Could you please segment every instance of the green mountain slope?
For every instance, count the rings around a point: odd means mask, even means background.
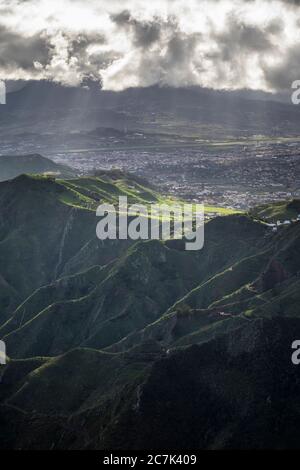
[[[207,223],[207,249],[194,254],[190,252],[176,249],[178,243],[170,241],[166,244],[156,241],[139,242],[128,250],[125,255],[105,270],[106,277],[99,279],[92,289],[85,282],[81,274],[81,290],[71,287],[73,282],[78,283],[76,275],[57,284],[48,286],[32,295],[0,330],[9,349],[13,352],[11,357],[26,357],[38,355],[54,355],[63,353],[72,347],[85,346],[96,348],[108,347],[129,334],[155,321],[177,301],[182,302],[198,290],[197,285],[212,285],[218,277],[222,285],[224,265],[237,260],[242,254],[248,254],[259,250],[264,242],[265,227],[242,216],[232,216],[232,220],[226,218]],[[230,264],[226,272],[233,273],[233,281],[226,280],[227,289],[235,289],[258,274],[263,265],[254,257],[256,272],[252,266],[245,281],[240,273],[249,269],[250,261],[236,273]],[[76,292],[66,296],[61,287],[63,283],[67,283],[69,292]],[[229,257],[227,254],[233,242],[236,250]],[[230,220],[237,233],[227,230]],[[210,300],[219,299],[217,286],[215,296]],[[219,295],[223,295],[228,291],[219,290]],[[243,234],[244,238],[239,242]]]
[[[70,273],[79,272],[94,265],[104,265],[119,256],[121,252],[128,247],[128,241],[120,244],[113,240],[109,240],[99,243],[96,237],[96,228],[97,220],[94,210],[99,204],[100,199],[104,202],[113,202],[117,196],[110,191],[104,193],[102,200],[94,191],[89,190],[91,182],[98,188],[99,194],[103,192],[103,187],[111,186],[116,188],[116,193],[122,195],[128,195],[126,182],[119,180],[115,183],[97,178],[92,179],[88,178],[84,179],[77,185],[75,180],[68,181],[56,180],[46,177],[22,175],[11,181],[0,183],[0,256],[1,274],[0,281],[4,288],[0,293],[1,318],[6,319],[20,301],[24,300],[36,289],[55,280],[62,275],[65,269]]]
[[[181,450],[199,448],[216,449],[239,448],[299,448],[299,433],[300,417],[297,403],[300,390],[299,374],[290,359],[290,345],[296,332],[300,329],[299,319],[268,320],[257,320],[199,346],[195,345],[166,354],[152,342],[123,354],[109,354],[87,349],[74,350],[63,356],[38,364],[24,377],[24,361],[13,361],[7,367],[3,377],[3,383],[9,392],[0,407],[1,422],[5,432],[1,448],[104,449],[152,449],[171,448]],[[17,369],[21,369],[18,381],[13,380]],[[14,368],[14,375],[9,369]]]
[[[116,203],[119,195],[126,195],[131,202],[169,201],[144,182],[116,171],[112,173],[100,172],[97,176],[67,180],[38,176],[23,176],[0,184],[0,336],[5,342],[10,360],[6,366],[0,366],[0,396],[1,448],[34,448],[137,449],[146,447],[184,449],[200,448],[299,447],[300,416],[297,403],[300,387],[297,369],[291,362],[291,344],[300,334],[299,311],[300,293],[300,222],[295,220],[275,233],[261,220],[260,208],[249,215],[237,214],[214,218],[206,223],[204,248],[197,252],[184,251],[184,242],[178,240],[158,241],[97,240],[95,209],[100,202]]]
[[[300,213],[300,199],[294,199],[289,201],[283,201],[270,204],[266,204],[253,208],[250,212],[250,214],[261,219],[271,222],[275,223],[278,221],[284,222],[283,221],[292,219],[297,218]]]

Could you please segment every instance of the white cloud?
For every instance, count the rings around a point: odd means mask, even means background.
[[[118,90],[133,86],[147,86],[158,83],[163,85],[178,86],[198,85],[216,88],[247,88],[269,90],[285,89],[296,78],[297,68],[292,62],[298,58],[297,46],[300,42],[297,1],[289,0],[188,0],[152,0],[148,2],[141,0],[48,0],[0,0],[0,78],[5,79],[48,79],[71,85],[79,85],[87,75],[96,80],[102,78],[104,88]]]

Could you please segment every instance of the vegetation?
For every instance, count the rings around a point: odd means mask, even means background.
[[[115,203],[119,195],[127,195],[130,202],[164,201],[168,199],[141,181],[113,172],[90,177],[68,180],[37,176],[22,176],[0,185],[0,315],[0,337],[5,341],[10,361],[1,371],[0,414],[3,438],[0,442],[1,448],[109,448],[128,449],[169,447],[184,449],[199,447],[211,448],[252,447],[299,447],[300,416],[295,403],[300,391],[300,382],[290,358],[290,346],[300,328],[299,320],[299,286],[300,223],[294,222],[285,230],[274,233],[259,218],[277,216],[279,205],[253,211],[250,215],[238,213],[216,217],[206,223],[204,248],[197,252],[185,251],[177,240],[157,241],[97,240],[95,234],[96,223],[94,210],[100,201]],[[297,203],[285,204],[286,210],[297,210]],[[285,421],[287,416],[292,418],[293,426],[287,430]],[[274,425],[279,432],[274,436]]]
[[[292,219],[296,219],[300,213],[300,200],[294,199],[295,200],[277,202],[256,207],[250,211],[250,215],[267,221],[275,223],[278,221],[284,222],[283,221]]]

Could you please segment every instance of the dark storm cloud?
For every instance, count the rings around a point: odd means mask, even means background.
[[[99,67],[110,61],[108,54],[101,55],[101,54],[88,55],[88,48],[91,44],[95,46],[106,43],[103,35],[97,32],[81,33],[66,33],[59,31],[54,36],[44,31],[42,31],[31,36],[26,36],[13,32],[3,25],[0,24],[0,68],[6,70],[23,70],[27,73],[31,73],[33,76],[38,75],[42,71],[46,74],[50,74],[51,79],[51,69],[53,68],[55,73],[59,73],[59,67],[62,65],[68,68],[72,62],[76,61],[76,67],[79,82],[87,77],[100,81]],[[57,59],[62,50],[64,54],[64,62],[57,66]],[[61,38],[57,44],[57,37]]]
[[[300,0],[276,0],[280,3],[287,4],[293,6],[299,7],[300,5]],[[255,3],[256,0],[241,0],[245,3]],[[210,0],[213,2],[217,2],[222,0]]]
[[[156,84],[178,86],[188,85],[193,79],[193,74],[195,50],[202,36],[200,32],[187,34],[182,31],[175,16],[170,16],[163,19],[155,16],[149,21],[142,21],[136,18],[128,10],[124,10],[110,18],[120,28],[124,29],[132,36],[132,43],[136,49],[136,75],[139,83],[145,86]],[[126,69],[118,72],[118,80],[126,82]],[[185,77],[189,77],[187,81]]]
[[[264,74],[267,82],[273,88],[277,90],[285,90],[290,89],[292,82],[300,79],[300,50],[299,46],[294,46],[280,62],[280,63],[274,66],[269,66],[263,65]]]
[[[111,16],[112,21],[120,27],[125,27],[132,31],[134,38],[134,45],[141,47],[145,47],[149,46],[160,39],[161,32],[162,22],[158,17],[154,17],[152,21],[140,21],[134,18],[128,10],[125,10],[115,15]]]
[[[86,79],[101,83],[101,77],[98,69],[108,66],[111,62],[117,58],[115,54],[111,51],[97,52],[93,53],[89,52],[89,46],[97,46],[105,44],[107,42],[103,34],[93,32],[92,33],[80,34],[73,37],[69,35],[64,35],[66,40],[69,44],[68,51],[68,60],[76,59],[77,66],[79,73],[81,76],[81,82],[86,84]]]
[[[106,44],[106,39],[102,34],[93,32],[91,33],[81,33],[77,35],[64,34],[64,36],[69,45],[68,48],[68,56],[70,60],[74,56],[79,64],[83,69],[85,65],[89,70],[90,74],[94,70],[96,73],[95,67],[101,67],[105,61],[111,59],[110,54],[106,53],[98,53],[92,54],[87,51],[90,45],[96,46]]]
[[[99,33],[92,32],[94,33],[81,33],[70,36],[70,51],[71,51],[75,54],[80,54],[83,52],[81,51],[86,51],[87,47],[92,44],[104,44],[106,41],[104,36]]]
[[[26,70],[29,69],[34,69],[34,62],[37,61],[45,65],[49,60],[51,53],[51,47],[50,47],[46,37],[42,33],[27,37],[22,36],[7,29],[4,25],[0,25],[0,66],[7,67],[18,67]]]
[[[216,41],[219,46],[219,52],[216,54],[224,61],[229,61],[235,58],[236,56],[246,52],[248,53],[255,52],[261,52],[269,50],[273,48],[273,45],[270,36],[270,31],[263,30],[258,27],[252,25],[248,25],[233,16],[228,21],[226,30],[221,33],[212,32],[212,38]]]
[[[272,35],[278,35],[283,32],[284,28],[284,23],[282,19],[280,18],[276,18],[278,19],[273,20],[269,23],[265,29],[266,32]]]
[[[300,5],[300,0],[281,0],[285,3],[286,3],[299,7]]]
[[[126,24],[130,24],[131,16],[131,14],[129,10],[125,10],[113,15],[111,15],[111,19],[117,24],[121,26],[128,25]]]
[[[182,86],[193,84],[194,71],[196,64],[195,57],[196,55],[195,50],[199,39],[198,34],[190,35],[185,35],[178,31],[174,30],[164,45],[164,52],[153,57],[153,53],[146,51],[142,54],[139,66],[139,74],[141,82],[149,84],[157,83],[161,85]],[[198,72],[200,69],[200,64],[198,64]],[[194,84],[198,83],[195,79]]]
[[[243,21],[232,14],[227,20],[225,29],[220,33],[212,29],[211,34],[211,38],[215,46],[212,51],[206,53],[204,58],[210,61],[210,65],[214,70],[215,81],[220,84],[225,80],[233,85],[237,82],[244,83],[246,87],[249,80],[249,60],[256,58],[260,58],[273,52],[275,47],[273,43],[273,37],[281,32],[283,27],[281,20],[272,21],[263,28],[253,25],[247,24]]]

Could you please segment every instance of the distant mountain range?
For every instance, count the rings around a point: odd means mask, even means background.
[[[95,208],[99,201],[114,202],[119,195],[127,195],[131,202],[159,201],[163,196],[144,183],[117,172],[103,172],[96,176],[69,180],[25,175],[0,184],[0,336],[6,343],[9,362],[0,369],[1,379],[0,394],[1,448],[86,449],[125,449],[274,448],[299,447],[300,414],[297,403],[300,391],[299,371],[291,361],[291,343],[300,337],[299,303],[300,299],[300,222],[294,221],[274,234],[265,222],[273,217],[271,206],[251,213],[217,217],[206,224],[205,247],[199,252],[186,252],[181,241],[97,241]],[[289,217],[290,202],[281,205],[279,217]]]
[[[298,135],[299,129],[300,108],[288,102],[277,101],[278,97],[266,93],[247,91],[242,92],[218,91],[194,87],[188,88],[151,87],[145,88],[134,88],[119,92],[103,91],[94,87],[90,89],[65,87],[44,81],[39,82],[30,82],[20,90],[9,93],[7,99],[7,105],[0,107],[0,118],[2,126],[21,123],[26,127],[25,118],[30,122],[31,128],[39,128],[44,124],[46,130],[50,121],[52,128],[57,120],[58,129],[92,129],[99,126],[112,127],[123,130],[125,126],[127,129],[160,130],[154,126],[155,119],[159,119],[160,124],[166,125],[172,121],[173,129],[182,126],[182,122],[213,128],[213,135],[216,139],[221,126],[223,137],[226,132],[236,136],[257,134],[276,135]],[[151,115],[153,123],[148,122]]]

